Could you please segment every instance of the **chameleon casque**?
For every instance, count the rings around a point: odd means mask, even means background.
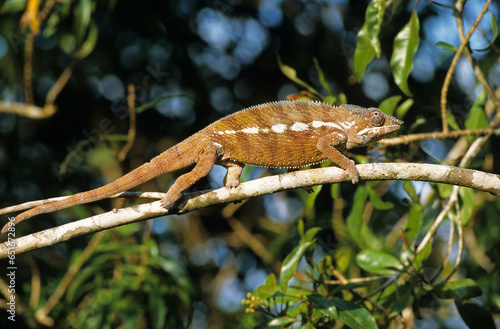
[[[103,199],[119,192],[125,191],[163,174],[196,164],[192,171],[178,177],[161,201],[162,206],[169,207],[179,200],[183,191],[208,174],[216,163],[227,168],[224,185],[228,187],[237,187],[244,165],[296,169],[306,166],[316,164],[328,159],[344,170],[354,184],[359,181],[359,175],[354,162],[341,153],[346,150],[367,145],[387,136],[400,128],[403,122],[375,108],[364,108],[353,105],[330,106],[321,102],[291,101],[278,101],[254,106],[225,117],[215,122],[165,151],[146,163],[118,179],[102,187],[71,196],[63,200],[35,207],[18,215],[15,219],[15,224],[33,216]]]

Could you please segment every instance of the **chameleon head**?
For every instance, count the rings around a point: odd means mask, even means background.
[[[354,109],[352,105],[341,105],[347,108],[356,115],[355,123],[352,128],[355,135],[352,142],[354,144],[364,144],[382,139],[400,128],[403,122],[391,116],[384,113],[380,110],[376,108],[368,108],[366,109],[357,107]]]
[[[399,129],[403,123],[403,122],[391,116],[384,113],[380,110],[376,108],[368,108],[366,116],[360,118],[365,128],[358,132],[359,135],[364,135],[368,134],[372,138],[376,138],[378,135],[381,138]]]

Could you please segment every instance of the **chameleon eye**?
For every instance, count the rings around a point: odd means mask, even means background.
[[[369,121],[372,126],[378,127],[383,125],[385,119],[384,115],[380,110],[376,109],[374,109],[369,113],[367,117]]]

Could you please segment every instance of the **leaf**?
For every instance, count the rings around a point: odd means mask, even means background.
[[[380,104],[378,108],[383,112],[389,115],[393,115],[394,112],[396,108],[398,102],[401,100],[402,96],[393,96],[386,99],[381,103]]]
[[[330,317],[335,320],[341,320],[343,323],[352,328],[364,328],[371,329],[377,327],[374,317],[364,308],[347,300],[332,298],[334,299],[328,299],[324,296],[315,294],[307,297],[310,302],[323,314]]]
[[[339,186],[341,185],[337,184],[331,184],[331,186],[330,193],[333,200],[336,200],[338,196]]]
[[[491,41],[485,38],[488,44],[487,46],[481,49],[474,49],[474,51],[483,52],[489,50],[492,46],[496,40],[498,36],[498,28],[496,20],[494,14],[489,9],[490,14],[491,14],[490,18],[490,22],[493,35],[493,37]]]
[[[164,101],[170,99],[178,97],[189,97],[189,96],[182,94],[178,94],[180,95],[171,95],[160,97],[154,100],[140,106],[136,108],[136,113],[138,114],[147,110],[153,108]]]
[[[402,104],[398,106],[396,110],[395,115],[398,118],[403,118],[406,114],[409,109],[410,109],[414,102],[413,99],[407,99],[407,100],[402,103]]]
[[[296,70],[291,67],[287,65],[282,64],[280,57],[278,56],[277,58],[280,69],[285,76],[297,84],[305,88],[311,93],[320,97],[321,97],[321,94],[312,87],[308,85],[308,84],[297,77],[297,75]]]
[[[414,11],[409,21],[397,35],[394,40],[393,53],[390,62],[391,69],[396,83],[398,86],[406,95],[411,96],[412,94],[408,88],[407,81],[413,67],[413,61],[412,59],[418,49],[419,41],[419,20],[416,11]]]
[[[381,26],[385,9],[385,2],[382,0],[372,0],[368,6],[365,15],[365,22],[357,35],[357,43],[354,55],[354,73],[357,81],[360,81],[364,74],[367,65],[372,61],[375,56],[380,57],[381,51],[379,36]]]
[[[361,231],[363,223],[362,222],[362,215],[364,211],[368,193],[366,186],[359,186],[356,191],[354,196],[353,205],[351,211],[346,220],[347,232],[356,244],[361,247]]]
[[[440,198],[445,199],[447,199],[451,194],[453,190],[453,185],[443,184],[438,183],[434,185],[436,185]]]
[[[74,11],[74,27],[77,44],[80,45],[86,32],[91,20],[92,4],[91,0],[79,0],[76,4]]]
[[[98,27],[96,23],[92,21],[89,29],[87,38],[83,43],[76,55],[77,59],[82,59],[88,56],[94,49],[96,45],[98,37]]]
[[[435,286],[434,291],[437,296],[442,299],[454,299],[459,301],[477,297],[482,295],[482,290],[475,281],[469,278],[465,279],[442,283]]]
[[[282,288],[283,293],[285,292],[289,281],[294,275],[297,268],[299,262],[307,248],[313,244],[313,242],[305,242],[307,243],[302,243],[293,249],[291,253],[287,256],[283,262],[281,270],[280,275],[279,281]]]
[[[393,256],[387,253],[380,251],[372,250],[368,249],[361,252],[356,256],[356,263],[365,271],[377,274],[384,275],[392,275],[396,273],[403,268],[400,262]]]
[[[327,81],[317,59],[315,58],[313,58],[314,64],[316,69],[318,73],[318,77],[320,82],[323,87],[327,92],[329,96],[334,98],[332,103],[336,102],[335,101],[335,96],[330,86]]]
[[[403,188],[410,198],[412,202],[420,203],[419,202],[419,195],[417,194],[415,189],[411,181],[405,181],[403,184]]]
[[[459,301],[455,300],[455,304],[460,315],[467,326],[472,329],[495,329],[496,327],[491,312],[483,306],[479,304],[472,300]]]
[[[255,290],[253,294],[257,297],[261,298],[262,300],[267,299],[274,295],[278,290],[276,279],[276,277],[274,273],[270,273],[267,278],[265,284],[260,286]]]
[[[313,242],[314,242],[313,240],[315,236],[321,229],[320,227],[314,227],[309,229],[308,229],[302,238],[300,242],[300,243]]]
[[[25,9],[27,5],[27,0],[7,0],[1,5],[0,10],[0,14],[11,13],[21,11]]]
[[[471,219],[474,208],[474,192],[472,189],[468,188],[461,187],[460,189],[459,187],[459,194],[462,201],[462,205],[460,208],[460,214],[463,228],[464,227],[465,227]]]
[[[484,105],[486,101],[486,92],[484,91],[480,93],[480,94],[472,105],[467,118],[465,121],[465,129],[483,129],[488,127],[489,121],[485,113],[484,109]]]
[[[460,128],[457,122],[456,121],[455,117],[451,111],[449,110],[447,110],[446,113],[446,121],[449,126],[454,130],[460,130]]]
[[[383,201],[381,197],[370,187],[368,189],[370,201],[374,208],[380,210],[388,210],[394,208],[394,204],[391,202],[387,201]]]
[[[267,325],[270,327],[277,327],[282,328],[294,322],[298,321],[298,320],[294,318],[284,317],[279,317],[281,318],[276,318],[270,321]]]
[[[425,262],[431,254],[432,252],[432,248],[433,238],[430,238],[424,247],[416,256],[413,262],[413,264],[416,270],[420,270]]]
[[[457,48],[447,43],[441,41],[436,43],[436,46],[440,46],[441,47],[445,50],[449,51],[453,51],[456,52],[457,50]]]
[[[364,308],[347,300],[339,299],[330,300],[333,305],[337,307],[340,319],[343,322],[348,326],[352,328],[360,328],[373,329],[377,328],[376,322],[373,316]]]
[[[315,294],[307,296],[307,300],[309,301],[323,314],[335,320],[339,320],[339,315],[337,311],[336,307],[333,302],[332,304],[332,299],[328,299],[325,297],[321,295]]]
[[[497,24],[496,19],[492,11],[489,11],[491,15],[490,21],[493,34],[493,38],[491,42],[491,43],[495,42],[495,41],[498,36],[498,28]]]
[[[411,202],[410,209],[406,225],[404,231],[405,236],[410,243],[418,236],[423,220],[423,208],[421,204],[417,202]]]

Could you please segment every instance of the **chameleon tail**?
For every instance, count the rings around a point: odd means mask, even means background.
[[[39,206],[21,213],[15,217],[14,223],[16,224],[29,218],[40,214],[53,212],[71,207],[75,205],[93,202],[104,199],[114,194],[128,190],[163,174],[186,167],[194,163],[197,145],[191,141],[192,137],[172,147],[154,158],[149,162],[142,165],[114,181],[101,187],[88,191],[76,194],[62,200]],[[2,228],[2,233],[6,233],[8,228],[8,224]]]

